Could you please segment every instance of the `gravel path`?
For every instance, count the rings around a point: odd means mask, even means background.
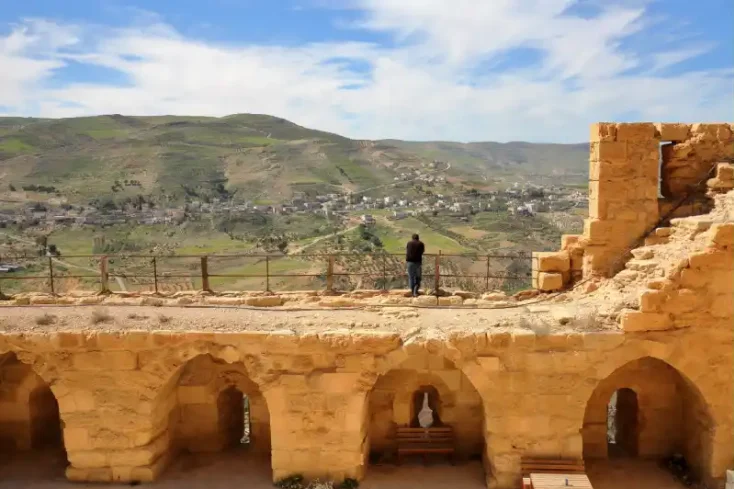
[[[100,331],[153,330],[194,331],[265,331],[288,330],[298,333],[321,332],[332,330],[369,330],[391,332],[405,332],[420,328],[440,334],[455,331],[497,331],[523,329],[532,330],[527,318],[529,311],[525,308],[502,310],[481,310],[441,308],[429,309],[393,307],[376,310],[354,309],[339,310],[317,309],[312,310],[277,308],[213,307],[97,306],[19,306],[0,308],[0,332],[35,332],[95,330]],[[573,323],[563,326],[546,311],[537,311],[530,315],[555,323],[553,333],[573,331]],[[107,319],[95,323],[92,317],[101,315]],[[51,316],[48,321],[40,320],[45,315]]]

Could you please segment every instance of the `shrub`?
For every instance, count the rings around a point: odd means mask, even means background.
[[[44,314],[40,316],[35,319],[35,323],[38,325],[50,325],[55,323],[57,318],[56,317],[56,316],[45,313]]]
[[[347,478],[337,487],[340,489],[357,489],[359,486],[359,482],[355,479],[351,478]]]
[[[137,320],[141,320],[148,319],[148,316],[142,315],[140,315],[136,313],[131,313],[126,317],[129,319]]]
[[[172,319],[168,316],[166,316],[162,314],[159,314],[158,317],[159,322],[163,324],[167,323]]]
[[[276,488],[283,489],[305,489],[304,483],[303,476],[299,475],[294,475],[285,478],[278,481],[274,484]]]
[[[92,311],[91,320],[93,324],[97,324],[111,321],[113,318],[106,309],[102,308],[97,308]]]

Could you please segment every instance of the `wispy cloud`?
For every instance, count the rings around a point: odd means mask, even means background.
[[[595,6],[592,14],[575,12],[579,4],[573,0],[499,0],[487,3],[470,0],[355,0],[349,5],[361,15],[350,28],[390,35],[394,41],[388,45],[365,42],[321,42],[299,46],[227,45],[186,37],[155,15],[124,29],[95,26],[72,26],[47,20],[20,21],[0,43],[0,104],[11,114],[59,117],[104,113],[225,115],[236,112],[268,113],[288,118],[298,123],[361,138],[583,141],[589,122],[631,117],[653,120],[726,120],[732,93],[733,70],[698,70],[666,76],[666,69],[706,53],[714,46],[700,43],[654,49],[631,41],[652,29],[644,1],[620,3],[607,7]],[[115,70],[124,76],[124,85],[63,78],[68,63],[73,62]],[[528,52],[538,54],[521,63],[512,59]]]

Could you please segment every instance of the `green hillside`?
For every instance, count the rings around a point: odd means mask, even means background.
[[[555,145],[520,143],[462,143],[383,141],[359,141],[299,126],[286,120],[265,115],[239,114],[220,118],[164,116],[158,117],[132,117],[117,115],[63,119],[0,118],[0,198],[13,186],[16,190],[29,185],[44,185],[46,193],[64,197],[70,202],[83,202],[109,195],[119,198],[147,195],[171,202],[180,202],[187,198],[221,197],[269,203],[285,201],[297,191],[312,195],[320,193],[362,190],[393,183],[395,177],[411,169],[426,168],[434,159],[452,164],[447,176],[454,182],[476,185],[488,184],[490,177],[553,175],[577,175],[583,182],[588,154],[587,145]]]

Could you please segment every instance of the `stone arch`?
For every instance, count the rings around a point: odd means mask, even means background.
[[[252,363],[232,347],[219,347],[215,345],[210,348],[203,347],[179,352],[175,370],[170,372],[155,398],[151,412],[151,438],[161,439],[165,441],[159,444],[162,452],[155,463],[153,470],[156,476],[181,452],[218,452],[232,446],[232,433],[227,430],[233,417],[243,418],[233,411],[239,404],[234,402],[233,390],[247,398],[249,421],[249,435],[248,452],[256,456],[269,457],[271,449],[270,430],[270,416],[267,402],[258,382],[251,376],[246,365]]]
[[[402,356],[401,361],[387,364],[386,368],[381,369],[380,374],[367,394],[365,419],[367,442],[364,447],[369,453],[372,460],[381,457],[390,457],[395,448],[395,432],[398,426],[410,426],[413,414],[414,393],[429,387],[436,393],[441,403],[437,406],[442,422],[454,428],[459,456],[481,458],[484,454],[484,435],[485,431],[484,408],[482,397],[472,381],[461,368],[441,354],[431,353],[425,349],[414,349],[408,354]]]
[[[57,400],[50,386],[35,370],[32,365],[25,363],[13,351],[0,355],[0,452],[13,453],[42,451],[49,454],[43,460],[44,466],[48,457],[48,468],[62,473],[68,462],[64,446],[63,425]],[[39,467],[33,467],[34,473]]]
[[[707,480],[712,476],[711,469],[715,428],[715,423],[706,401],[697,386],[670,364],[658,358],[647,356],[629,361],[600,381],[590,396],[585,409],[582,431],[584,457],[588,459],[609,457],[607,441],[607,407],[613,394],[621,389],[630,389],[636,394],[638,405],[636,424],[636,455],[642,458],[659,458],[682,452],[699,477]]]

